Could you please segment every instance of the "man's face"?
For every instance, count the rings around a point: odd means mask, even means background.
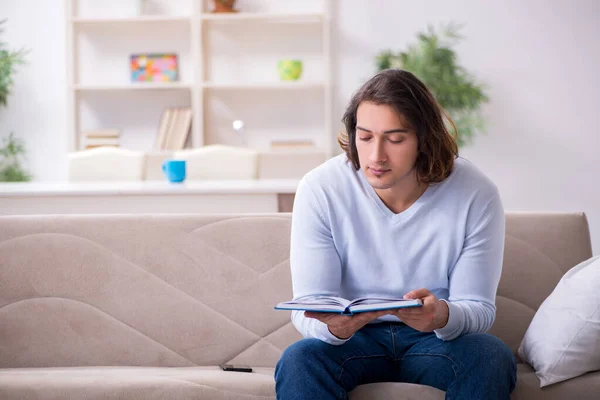
[[[407,185],[408,181],[417,178],[413,169],[418,155],[418,139],[413,129],[403,117],[397,113],[392,106],[383,104],[379,105],[369,102],[362,102],[357,109],[356,144],[360,165],[367,180],[374,189],[392,189],[401,184]]]

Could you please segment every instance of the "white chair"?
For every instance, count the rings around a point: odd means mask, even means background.
[[[296,149],[291,150],[278,150],[261,152],[259,156],[258,169],[258,179],[300,179],[308,172],[325,162],[327,158],[324,152],[312,150]]]
[[[68,153],[68,181],[142,181],[144,173],[144,153],[115,147],[98,147],[98,148]]]
[[[143,179],[149,181],[166,181],[166,176],[162,170],[162,166],[165,161],[173,158],[173,152],[169,151],[159,150],[161,151],[153,150],[154,151],[149,151],[144,154],[145,159],[144,164],[144,175]]]
[[[186,160],[186,180],[236,180],[257,179],[258,153],[256,150],[246,148],[215,144],[198,148],[181,150],[174,153],[174,159],[182,160]]]

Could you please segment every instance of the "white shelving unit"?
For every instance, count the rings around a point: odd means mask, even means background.
[[[70,19],[73,24],[78,25],[105,24],[115,24],[138,23],[167,22],[179,23],[183,22],[188,23],[191,21],[192,17],[181,17],[159,16],[137,16],[139,17],[119,18],[89,18],[73,17]],[[73,2],[77,0],[69,0]]]
[[[271,12],[248,12],[244,13],[222,14],[214,13],[216,14],[203,14],[200,18],[205,21],[228,21],[251,20],[260,20],[274,22],[280,22],[284,21],[295,22],[310,22],[321,23],[326,15],[325,13],[309,13],[305,12],[293,13]]]
[[[236,6],[238,13],[220,14],[210,12],[212,0],[153,0],[155,10],[151,13],[110,13],[110,7],[130,6],[134,10],[143,0],[126,0],[106,3],[90,0],[66,0],[67,28],[68,103],[69,151],[82,150],[81,132],[89,129],[114,127],[114,120],[123,121],[131,114],[127,127],[122,128],[122,139],[134,131],[141,150],[151,151],[149,144],[154,143],[162,107],[185,105],[192,107],[193,117],[190,146],[197,147],[214,143],[237,144],[238,139],[230,124],[235,119],[247,120],[248,146],[263,150],[269,140],[284,137],[294,140],[304,138],[314,140],[318,150],[331,157],[333,149],[330,46],[331,0],[240,0]],[[179,81],[164,83],[129,83],[129,54],[152,52],[178,53]],[[276,59],[300,58],[305,68],[299,81],[280,81],[277,76]],[[170,9],[175,2],[182,7]],[[150,110],[144,115],[140,108]]]
[[[279,82],[257,83],[218,83],[204,82],[201,87],[208,89],[230,89],[251,90],[270,89],[293,90],[301,89],[320,88],[324,88],[324,83],[320,82],[292,82]]]
[[[106,85],[73,85],[71,89],[78,92],[89,91],[109,91],[132,90],[153,90],[186,89],[192,89],[192,84],[185,84],[177,82],[165,83],[157,83],[149,82],[147,83],[134,83],[128,84]]]

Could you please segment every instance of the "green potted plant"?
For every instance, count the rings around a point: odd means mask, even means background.
[[[21,165],[21,159],[24,155],[25,149],[22,139],[15,138],[12,131],[8,138],[3,138],[2,148],[0,146],[0,182],[19,182],[30,181],[32,177]]]
[[[410,44],[406,51],[394,52],[387,49],[376,56],[376,63],[379,71],[390,68],[399,68],[411,72],[426,84],[439,103],[451,116],[457,127],[456,137],[459,147],[471,143],[476,133],[485,133],[485,121],[481,113],[481,106],[489,100],[483,84],[479,83],[458,62],[457,55],[451,47],[463,38],[459,33],[461,27],[450,23],[442,26],[437,30],[430,24],[426,32],[420,32],[416,43]]]
[[[27,181],[31,180],[31,175],[27,173],[21,165],[21,161],[24,156],[25,148],[23,141],[15,137],[11,132],[8,138],[3,138],[2,145],[0,148],[0,181],[8,182]],[[22,49],[17,51],[8,50],[5,43],[0,40],[0,106],[7,106],[7,101],[13,85],[13,76],[16,71],[17,66],[24,63],[26,51]],[[0,21],[0,35],[3,31],[2,26],[6,20]]]

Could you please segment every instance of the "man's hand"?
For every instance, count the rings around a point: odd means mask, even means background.
[[[421,299],[424,304],[420,307],[414,307],[392,310],[388,314],[395,315],[412,328],[422,332],[430,332],[437,329],[443,328],[448,323],[449,313],[448,305],[443,301],[437,299],[429,290],[423,288],[412,291],[403,296],[406,299]]]
[[[344,340],[349,338],[357,331],[371,321],[389,313],[389,311],[385,311],[377,311],[360,313],[348,316],[335,313],[331,313],[313,312],[305,311],[304,315],[308,318],[314,318],[326,324],[333,335],[340,339]]]

